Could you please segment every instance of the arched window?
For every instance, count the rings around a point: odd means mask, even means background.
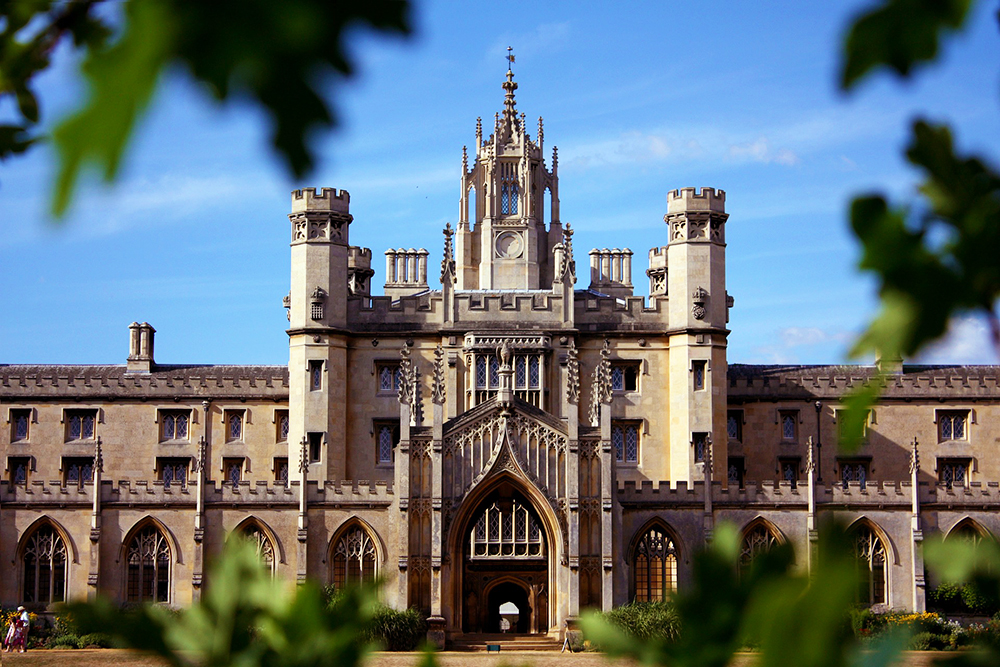
[[[496,502],[486,508],[470,530],[470,557],[474,559],[537,558],[545,557],[545,548],[540,527],[534,515],[527,506],[515,500],[502,506]]]
[[[888,560],[885,546],[881,538],[867,524],[854,529],[853,536],[859,571],[859,584],[858,601],[869,606],[887,604],[887,575]]]
[[[276,561],[274,545],[264,530],[258,525],[252,523],[245,526],[241,531],[242,537],[255,547],[256,553],[267,570],[273,573]]]
[[[138,602],[167,602],[169,598],[170,548],[167,539],[154,525],[148,525],[136,533],[129,542],[126,549],[127,571],[127,601],[131,603]]]
[[[674,542],[662,527],[652,527],[641,538],[635,548],[633,560],[633,571],[635,594],[635,602],[664,601],[677,587],[677,552]]]
[[[26,542],[22,553],[23,575],[23,602],[46,605],[66,600],[67,572],[67,551],[65,543],[51,525],[43,525],[33,532]]]
[[[749,570],[753,562],[759,555],[770,551],[779,541],[777,536],[763,521],[759,521],[744,531],[739,559],[739,568],[741,575]]]
[[[373,580],[377,573],[377,552],[374,540],[361,526],[355,526],[346,531],[336,542],[332,550],[332,579],[334,586],[338,589],[347,584]]]

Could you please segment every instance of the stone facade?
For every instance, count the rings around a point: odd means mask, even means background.
[[[578,289],[572,229],[559,219],[557,150],[545,163],[542,120],[533,139],[516,107],[514,77],[508,72],[504,105],[488,138],[477,122],[474,163],[463,157],[459,220],[445,229],[439,289],[428,288],[428,250],[399,248],[386,250],[385,296],[371,296],[372,251],[350,244],[350,197],[346,191],[305,189],[292,193],[288,367],[157,365],[151,325],[131,324],[129,355],[124,366],[0,366],[0,456],[0,556],[16,575],[0,579],[0,603],[45,606],[60,599],[104,594],[120,602],[152,600],[183,606],[200,597],[205,563],[235,531],[251,536],[276,577],[292,582],[309,578],[337,584],[378,574],[386,577],[385,601],[425,611],[437,638],[497,629],[501,602],[518,605],[517,631],[557,633],[583,609],[663,597],[688,583],[692,556],[724,521],[744,530],[744,561],[777,540],[793,543],[801,568],[808,568],[817,518],[832,515],[851,525],[869,580],[868,604],[923,610],[925,585],[919,544],[927,532],[997,534],[1000,464],[984,454],[1000,440],[1000,368],[900,367],[890,369],[884,400],[869,416],[864,444],[856,455],[839,457],[836,446],[842,397],[877,374],[875,367],[727,365],[729,295],[725,283],[725,192],[684,188],[667,193],[666,245],[650,250],[649,297],[633,295],[630,249],[592,249],[589,288]]]

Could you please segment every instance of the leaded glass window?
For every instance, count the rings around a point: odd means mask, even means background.
[[[613,423],[611,431],[611,440],[616,462],[638,463],[639,436],[639,425],[631,423]]]
[[[939,481],[948,488],[952,488],[955,486],[964,487],[968,478],[969,463],[969,459],[940,459],[938,463]]]
[[[840,465],[843,488],[847,489],[850,482],[858,482],[861,490],[865,489],[867,480],[868,466],[867,462],[842,462]]]
[[[28,440],[29,432],[30,414],[31,410],[11,410],[11,416],[13,425],[12,436],[12,441],[16,442]]]
[[[275,476],[275,481],[282,486],[288,487],[289,477],[289,470],[288,459],[284,457],[275,458],[274,468]]]
[[[29,464],[27,459],[23,458],[11,459],[11,469],[12,481],[16,484],[26,484]]]
[[[131,603],[140,602],[167,602],[169,598],[170,568],[170,548],[166,539],[155,526],[149,525],[139,531],[130,541],[127,547],[127,601]]]
[[[287,412],[283,411],[278,414],[277,419],[277,442],[287,442],[289,434],[290,424],[290,418]]]
[[[887,604],[887,560],[885,548],[880,538],[869,526],[864,525],[854,530],[854,543],[858,566],[859,580],[858,601],[868,606],[879,604]]]
[[[730,440],[742,441],[742,411],[734,410],[730,410],[727,414],[727,435]]]
[[[96,411],[88,410],[76,410],[67,412],[68,427],[67,432],[67,440],[89,440],[94,438],[96,418]]]
[[[544,546],[540,529],[533,513],[516,498],[503,504],[495,502],[485,509],[470,529],[470,556],[476,559],[528,558],[544,557]]]
[[[158,468],[159,480],[163,482],[164,488],[168,489],[174,484],[185,485],[190,460],[186,458],[162,458],[158,460]]]
[[[699,432],[693,434],[694,459],[696,463],[700,463],[705,462],[707,450],[707,434]]]
[[[639,368],[637,364],[631,363],[624,364],[620,363],[611,365],[611,387],[613,391],[637,391]]]
[[[333,547],[331,560],[333,584],[338,590],[347,584],[373,580],[377,574],[377,552],[375,543],[371,536],[361,527],[355,527],[350,529],[337,540]]]
[[[378,364],[377,368],[378,378],[378,391],[387,393],[392,392],[398,392],[400,384],[400,365],[396,363],[389,363],[387,364]]]
[[[226,433],[228,441],[238,441],[243,439],[243,423],[244,415],[242,411],[226,411],[227,431]]]
[[[789,441],[796,441],[796,427],[797,413],[793,412],[781,412],[780,416],[781,432],[782,440]]]
[[[938,413],[939,428],[940,440],[966,440],[966,424],[968,411],[943,411]]]
[[[23,580],[23,601],[27,603],[48,604],[65,601],[67,582],[67,551],[65,543],[56,531],[49,525],[39,527],[33,532],[25,544],[22,554]]]
[[[161,411],[161,440],[188,439],[189,412],[179,410]]]
[[[261,562],[269,571],[273,573],[276,561],[274,546],[266,533],[258,525],[249,525],[242,530],[242,537],[255,547],[257,555]]]
[[[225,481],[234,486],[238,485],[242,480],[244,462],[242,458],[224,459],[224,465]]]
[[[764,523],[757,523],[745,532],[741,544],[741,550],[739,558],[739,566],[741,574],[745,574],[750,568],[754,560],[761,554],[769,551],[779,542],[777,537]]]
[[[784,460],[780,462],[781,476],[781,480],[787,482],[791,485],[791,488],[797,488],[799,461],[797,460]]]
[[[393,448],[398,443],[399,433],[397,424],[381,424],[376,427],[377,449],[377,463],[383,464],[392,463],[393,457]]]
[[[633,560],[633,582],[636,602],[664,601],[677,589],[677,566],[678,554],[674,543],[665,530],[659,527],[652,527],[644,534],[636,545]]]
[[[63,463],[65,480],[66,485],[70,485],[82,487],[88,481],[92,480],[93,476],[93,459],[89,457],[81,457],[79,458],[70,458],[64,459]]]

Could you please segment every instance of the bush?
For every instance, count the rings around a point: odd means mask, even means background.
[[[91,633],[80,636],[79,642],[80,648],[109,648],[113,646],[109,636],[103,633]]]
[[[407,651],[414,650],[426,638],[427,628],[426,621],[420,612],[413,608],[403,611],[399,611],[386,606],[380,606],[373,617],[370,628],[366,634],[367,640],[378,644],[390,651]]]
[[[908,645],[908,650],[941,650],[950,646],[949,637],[944,635],[926,631],[915,634],[911,638]]]
[[[651,639],[675,639],[679,632],[680,620],[675,607],[672,602],[633,602],[604,613],[605,619],[620,629],[626,634],[634,638],[642,640]]]
[[[80,637],[74,634],[67,633],[55,636],[50,639],[47,644],[47,648],[58,648],[62,647],[69,648],[81,648],[82,646]]]
[[[965,606],[971,611],[979,614],[990,615],[997,613],[1000,609],[1000,602],[995,592],[985,590],[974,582],[970,582],[961,587],[961,599]]]

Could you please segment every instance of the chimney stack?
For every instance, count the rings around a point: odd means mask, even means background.
[[[130,340],[129,355],[127,361],[127,372],[150,372],[155,364],[154,359],[154,339],[155,329],[146,322],[140,323],[133,322],[129,325],[130,333]]]

